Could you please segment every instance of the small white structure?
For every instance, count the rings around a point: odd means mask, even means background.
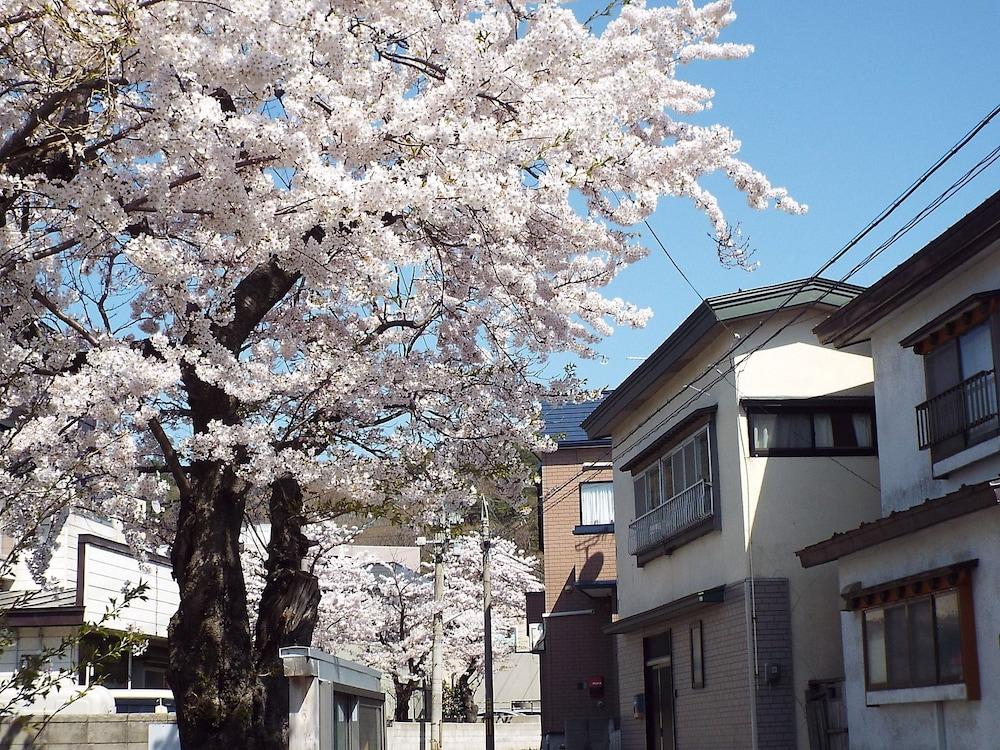
[[[385,750],[384,694],[381,690],[381,673],[361,665],[303,645],[279,649],[289,690],[289,750]]]

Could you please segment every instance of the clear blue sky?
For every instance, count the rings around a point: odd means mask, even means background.
[[[761,265],[755,273],[723,268],[716,259],[707,221],[686,202],[664,201],[650,223],[701,293],[707,296],[809,276],[1000,100],[1000,1],[962,0],[954,3],[926,0],[811,2],[807,0],[735,0],[737,19],[721,40],[754,44],[756,52],[747,60],[698,63],[681,70],[683,77],[716,89],[715,107],[698,120],[729,125],[743,143],[742,157],[811,208],[805,216],[752,211],[730,187],[718,193],[730,221],[740,221]],[[639,364],[627,357],[646,357],[700,302],[648,236],[642,236],[650,256],[621,275],[607,291],[655,311],[645,330],[619,329],[599,347],[607,362],[579,361],[578,371],[592,387],[615,386]],[[1000,187],[1000,163],[991,167],[854,278],[854,283],[871,284]],[[826,275],[837,278],[1000,142],[999,116],[873,235]],[[582,19],[607,2],[585,0],[571,5]]]

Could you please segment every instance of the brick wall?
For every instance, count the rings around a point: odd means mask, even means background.
[[[757,683],[757,715],[759,750],[783,750],[796,747],[795,700],[792,669],[791,623],[788,579],[754,579],[754,597],[756,604],[757,661],[759,672]],[[766,667],[770,664],[778,664],[781,676],[775,684],[768,684],[766,680]]]
[[[670,629],[672,636],[672,663],[675,694],[674,716],[677,747],[681,750],[748,749],[752,747],[751,698],[753,666],[746,604],[750,582],[742,581],[727,585],[724,603],[705,606],[640,632],[617,636],[622,737],[622,750],[645,750],[645,721],[632,719],[632,696],[645,692],[643,638]],[[781,579],[756,579],[754,583],[757,623],[757,657],[762,675],[765,663],[778,663],[781,669],[781,679],[774,685],[767,685],[762,678],[756,683],[759,750],[785,750],[795,747],[795,706],[792,682],[790,615],[787,580]],[[691,627],[701,620],[705,687],[694,690],[691,679]]]
[[[724,603],[706,606],[688,616],[672,622],[674,681],[677,694],[675,705],[676,734],[679,748],[703,749],[714,748],[751,748],[750,689],[746,611],[743,581],[727,586]],[[691,628],[699,619],[702,623],[702,633],[705,688],[693,689],[691,682]]]
[[[615,579],[615,542],[613,534],[574,534],[572,530],[580,524],[580,482],[612,480],[612,469],[582,470],[584,462],[605,462],[610,459],[607,448],[563,449],[542,458],[542,485],[544,553],[545,607],[547,614],[593,609],[595,614],[545,618],[546,644],[541,660],[542,733],[563,732],[567,723],[587,719],[617,719],[616,661],[612,637],[603,633],[603,628],[611,623],[614,598],[591,598],[574,587],[579,581],[610,581]],[[592,698],[582,684],[591,676],[604,676],[605,692],[603,700]]]

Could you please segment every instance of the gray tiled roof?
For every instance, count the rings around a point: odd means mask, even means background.
[[[603,397],[599,399],[580,403],[554,404],[542,404],[542,414],[545,424],[543,432],[557,441],[560,447],[588,446],[592,445],[597,446],[610,445],[610,439],[603,439],[591,440],[581,426],[582,421],[603,401]]]

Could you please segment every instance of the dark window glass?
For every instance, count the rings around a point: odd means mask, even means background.
[[[958,594],[955,590],[934,596],[934,603],[936,622],[937,652],[939,675],[939,681],[943,683],[960,682],[963,678],[960,631],[959,626],[959,605]]]
[[[870,608],[864,612],[865,664],[868,689],[904,688],[957,683],[963,681],[962,654],[959,607],[959,594],[955,589],[888,607]]]
[[[633,484],[635,511],[636,517],[644,515],[647,511],[646,474],[641,474],[633,480]]]
[[[930,685],[936,683],[936,658],[934,642],[934,630],[932,600],[928,598],[907,604],[909,645],[910,683],[915,686]]]
[[[905,605],[885,609],[886,650],[888,681],[889,686],[905,686],[910,684],[909,656],[906,609]]]
[[[871,412],[830,409],[811,411],[799,406],[799,410],[778,411],[771,413],[750,411],[748,415],[755,455],[809,455],[815,452],[838,451],[861,453],[874,452],[873,417]]]

